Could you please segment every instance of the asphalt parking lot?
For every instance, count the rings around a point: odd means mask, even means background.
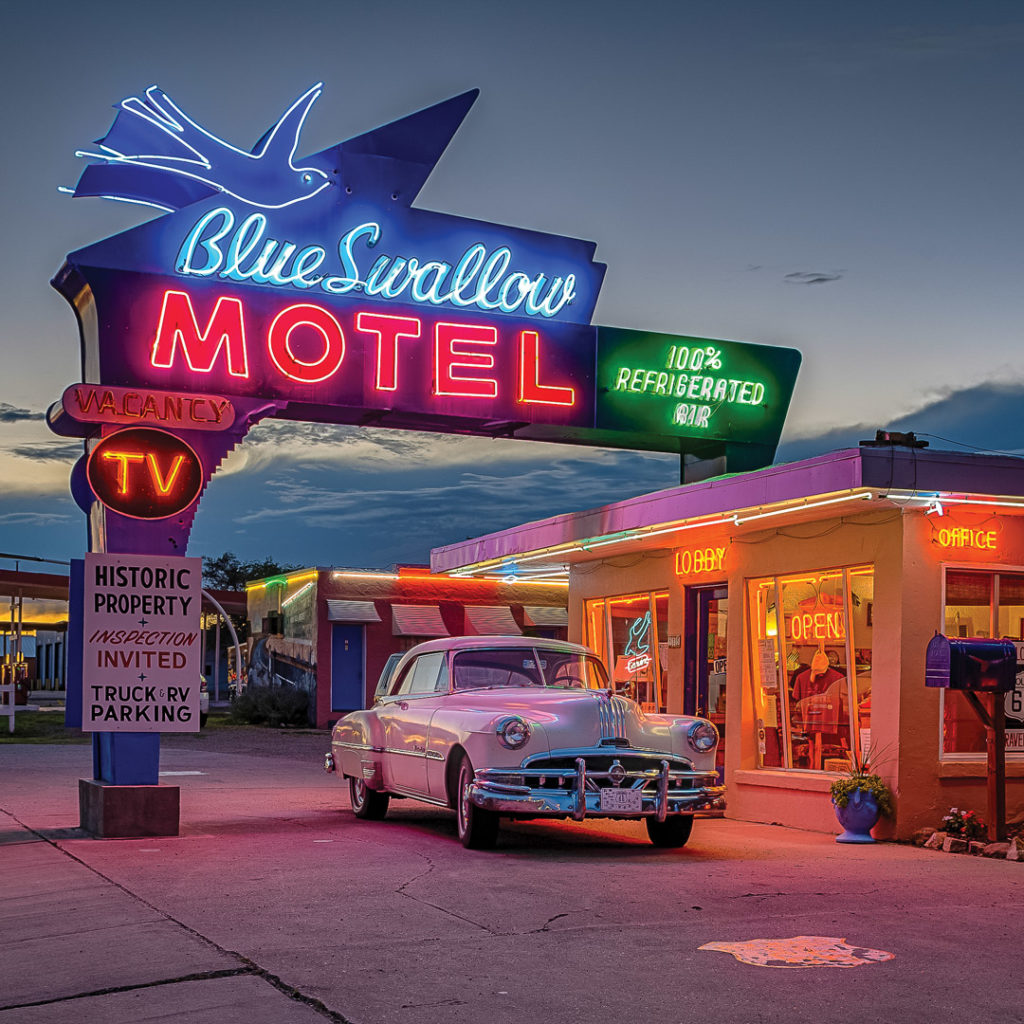
[[[452,815],[415,802],[397,800],[384,823],[356,821],[340,780],[321,771],[322,736],[274,737],[264,750],[224,752],[197,737],[165,742],[161,762],[163,781],[181,786],[182,835],[166,839],[94,840],[77,831],[77,779],[92,774],[89,746],[0,746],[0,1024],[72,1021],[81,1024],[177,1020],[204,1023],[405,1022],[623,1022],[1022,1021],[1019,969],[1024,864],[947,855],[900,845],[838,846],[832,836],[730,821],[700,821],[684,850],[656,850],[634,823],[519,823],[504,828],[497,852],[469,852],[458,843]],[[845,969],[829,966],[788,969],[752,966],[702,944],[798,936],[845,938],[853,945],[892,954],[892,959]]]

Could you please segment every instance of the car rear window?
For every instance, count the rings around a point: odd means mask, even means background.
[[[495,648],[482,650],[460,651],[455,654],[453,664],[453,683],[456,690],[476,688],[538,686],[584,688],[594,689],[608,685],[603,667],[596,658],[573,653],[525,648]]]

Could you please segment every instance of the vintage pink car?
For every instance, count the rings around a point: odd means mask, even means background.
[[[386,691],[370,709],[349,713],[335,725],[325,766],[348,779],[352,809],[358,818],[382,819],[392,797],[410,797],[456,810],[459,837],[466,847],[491,848],[497,840],[499,818],[642,818],[654,845],[678,848],[690,838],[694,814],[720,807],[724,790],[716,779],[715,752],[719,737],[713,724],[697,717],[644,713],[634,701],[610,692],[604,664],[587,647],[560,641],[522,637],[480,636],[439,639],[418,645],[403,656]]]

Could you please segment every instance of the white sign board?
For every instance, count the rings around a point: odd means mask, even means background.
[[[1006,751],[1019,751],[1024,750],[1024,671],[1017,671],[1015,689],[1005,694],[1004,703],[1006,720],[1005,747]],[[1024,664],[1024,641],[1014,641],[1017,652],[1018,665]]]
[[[83,646],[83,730],[111,732],[193,732],[199,729],[201,566],[201,558],[118,554],[85,554],[85,568]]]

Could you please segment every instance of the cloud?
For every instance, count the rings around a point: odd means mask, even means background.
[[[83,455],[83,446],[80,441],[67,443],[54,441],[55,442],[19,446],[9,449],[10,454],[17,457],[37,461],[53,461],[73,463]]]
[[[794,461],[839,448],[856,447],[860,440],[872,440],[877,429],[916,433],[921,438],[929,441],[931,447],[983,452],[1024,453],[1024,418],[1020,415],[1024,404],[1024,383],[985,382],[971,387],[943,390],[915,411],[887,422],[849,425],[808,437],[784,441],[780,446],[777,461]]]
[[[243,443],[227,460],[220,472],[226,474],[258,474],[288,466],[292,468],[353,469],[362,472],[389,472],[420,469],[428,465],[435,469],[469,467],[492,463],[510,464],[535,463],[541,460],[545,449],[565,453],[565,448],[515,440],[355,426],[278,421],[266,421],[250,432]],[[602,461],[606,450],[580,446],[572,448],[574,460]]]
[[[30,512],[15,512],[0,514],[0,525],[11,526],[49,526],[70,521],[73,516],[57,513],[28,511]]]
[[[0,423],[12,423],[44,419],[45,414],[42,412],[37,412],[13,406],[7,403],[0,402]]]
[[[784,279],[787,283],[807,285],[824,284],[836,281],[842,279],[842,272],[795,272],[786,274]]]
[[[594,507],[675,484],[678,479],[678,458],[667,455],[514,443],[526,452],[515,461],[496,461],[478,457],[468,466],[421,461],[414,466],[348,467],[340,475],[336,466],[285,464],[268,473],[241,474],[212,484],[197,521],[192,550],[210,553],[236,549],[253,558],[270,549],[281,559],[305,563],[373,567],[406,561],[427,562],[431,548],[550,516]]]

